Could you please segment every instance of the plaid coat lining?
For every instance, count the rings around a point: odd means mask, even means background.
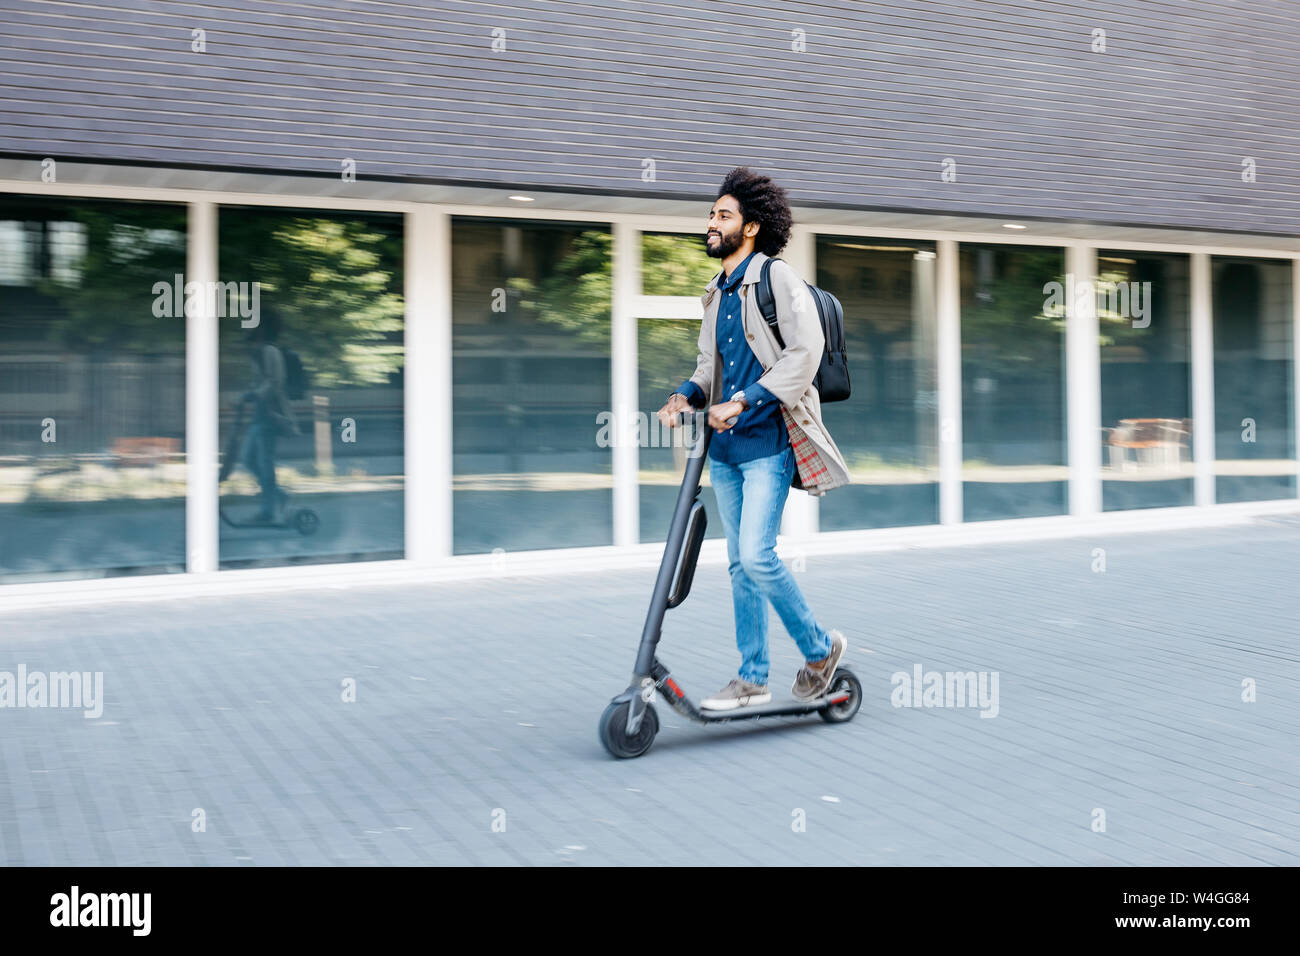
[[[782,410],[796,462],[796,479],[794,486],[818,497],[826,492],[818,487],[825,483],[829,475],[828,469],[816,447],[808,438],[805,432],[795,421],[787,409],[782,405]]]

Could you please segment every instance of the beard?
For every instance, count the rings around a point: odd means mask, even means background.
[[[729,236],[719,231],[719,242],[714,246],[708,245],[708,233],[706,232],[705,242],[706,246],[706,254],[711,257],[722,259],[739,249],[742,243],[742,226]]]

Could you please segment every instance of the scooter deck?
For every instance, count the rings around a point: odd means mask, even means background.
[[[832,696],[825,696],[812,701],[803,702],[794,700],[775,701],[760,705],[747,706],[724,710],[702,709],[692,703],[694,711],[693,719],[703,723],[711,723],[737,719],[756,718],[769,716],[798,715],[814,713],[834,704],[848,699],[848,693],[843,693]]]
[[[223,513],[219,516],[228,526],[238,528],[258,528],[289,529],[294,527],[289,522],[279,521],[258,522],[256,521],[237,521],[228,517]]]
[[[851,695],[845,690],[826,691],[822,696],[808,701],[800,701],[793,698],[774,700],[764,704],[739,707],[726,710],[703,709],[685,693],[662,662],[655,658],[652,665],[651,679],[656,683],[661,697],[674,711],[698,723],[711,723],[738,719],[759,718],[769,716],[794,716],[815,713],[845,701]],[[847,666],[840,666],[836,673],[844,672],[852,674]],[[626,693],[630,695],[636,691],[631,686]]]
[[[665,672],[660,685],[661,695],[674,711],[697,723],[717,723],[731,720],[759,718],[773,716],[796,716],[816,713],[843,702],[851,696],[847,691],[835,691],[809,701],[801,701],[790,698],[772,701],[764,704],[739,707],[725,710],[703,709],[690,699]]]

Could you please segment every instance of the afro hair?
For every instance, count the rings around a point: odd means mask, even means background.
[[[792,216],[785,190],[766,176],[756,173],[745,167],[738,167],[728,172],[718,192],[717,199],[728,194],[737,200],[745,223],[756,222],[761,226],[755,240],[756,248],[768,256],[776,256],[787,245],[792,225]]]

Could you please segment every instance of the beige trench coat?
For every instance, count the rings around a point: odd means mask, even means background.
[[[819,395],[812,383],[824,352],[824,337],[815,303],[805,283],[788,263],[778,259],[771,268],[770,279],[777,310],[777,321],[786,348],[781,351],[757,304],[757,287],[766,255],[758,251],[751,258],[739,291],[742,299],[742,322],[748,344],[765,371],[757,382],[778,398],[820,455],[827,470],[825,482],[803,489],[818,497],[833,488],[851,483],[847,465],[822,421]],[[715,343],[715,326],[721,298],[717,293],[718,277],[713,278],[701,298],[705,310],[698,342],[697,368],[690,379],[708,396],[710,405],[730,399],[720,394],[722,379],[721,358]]]

